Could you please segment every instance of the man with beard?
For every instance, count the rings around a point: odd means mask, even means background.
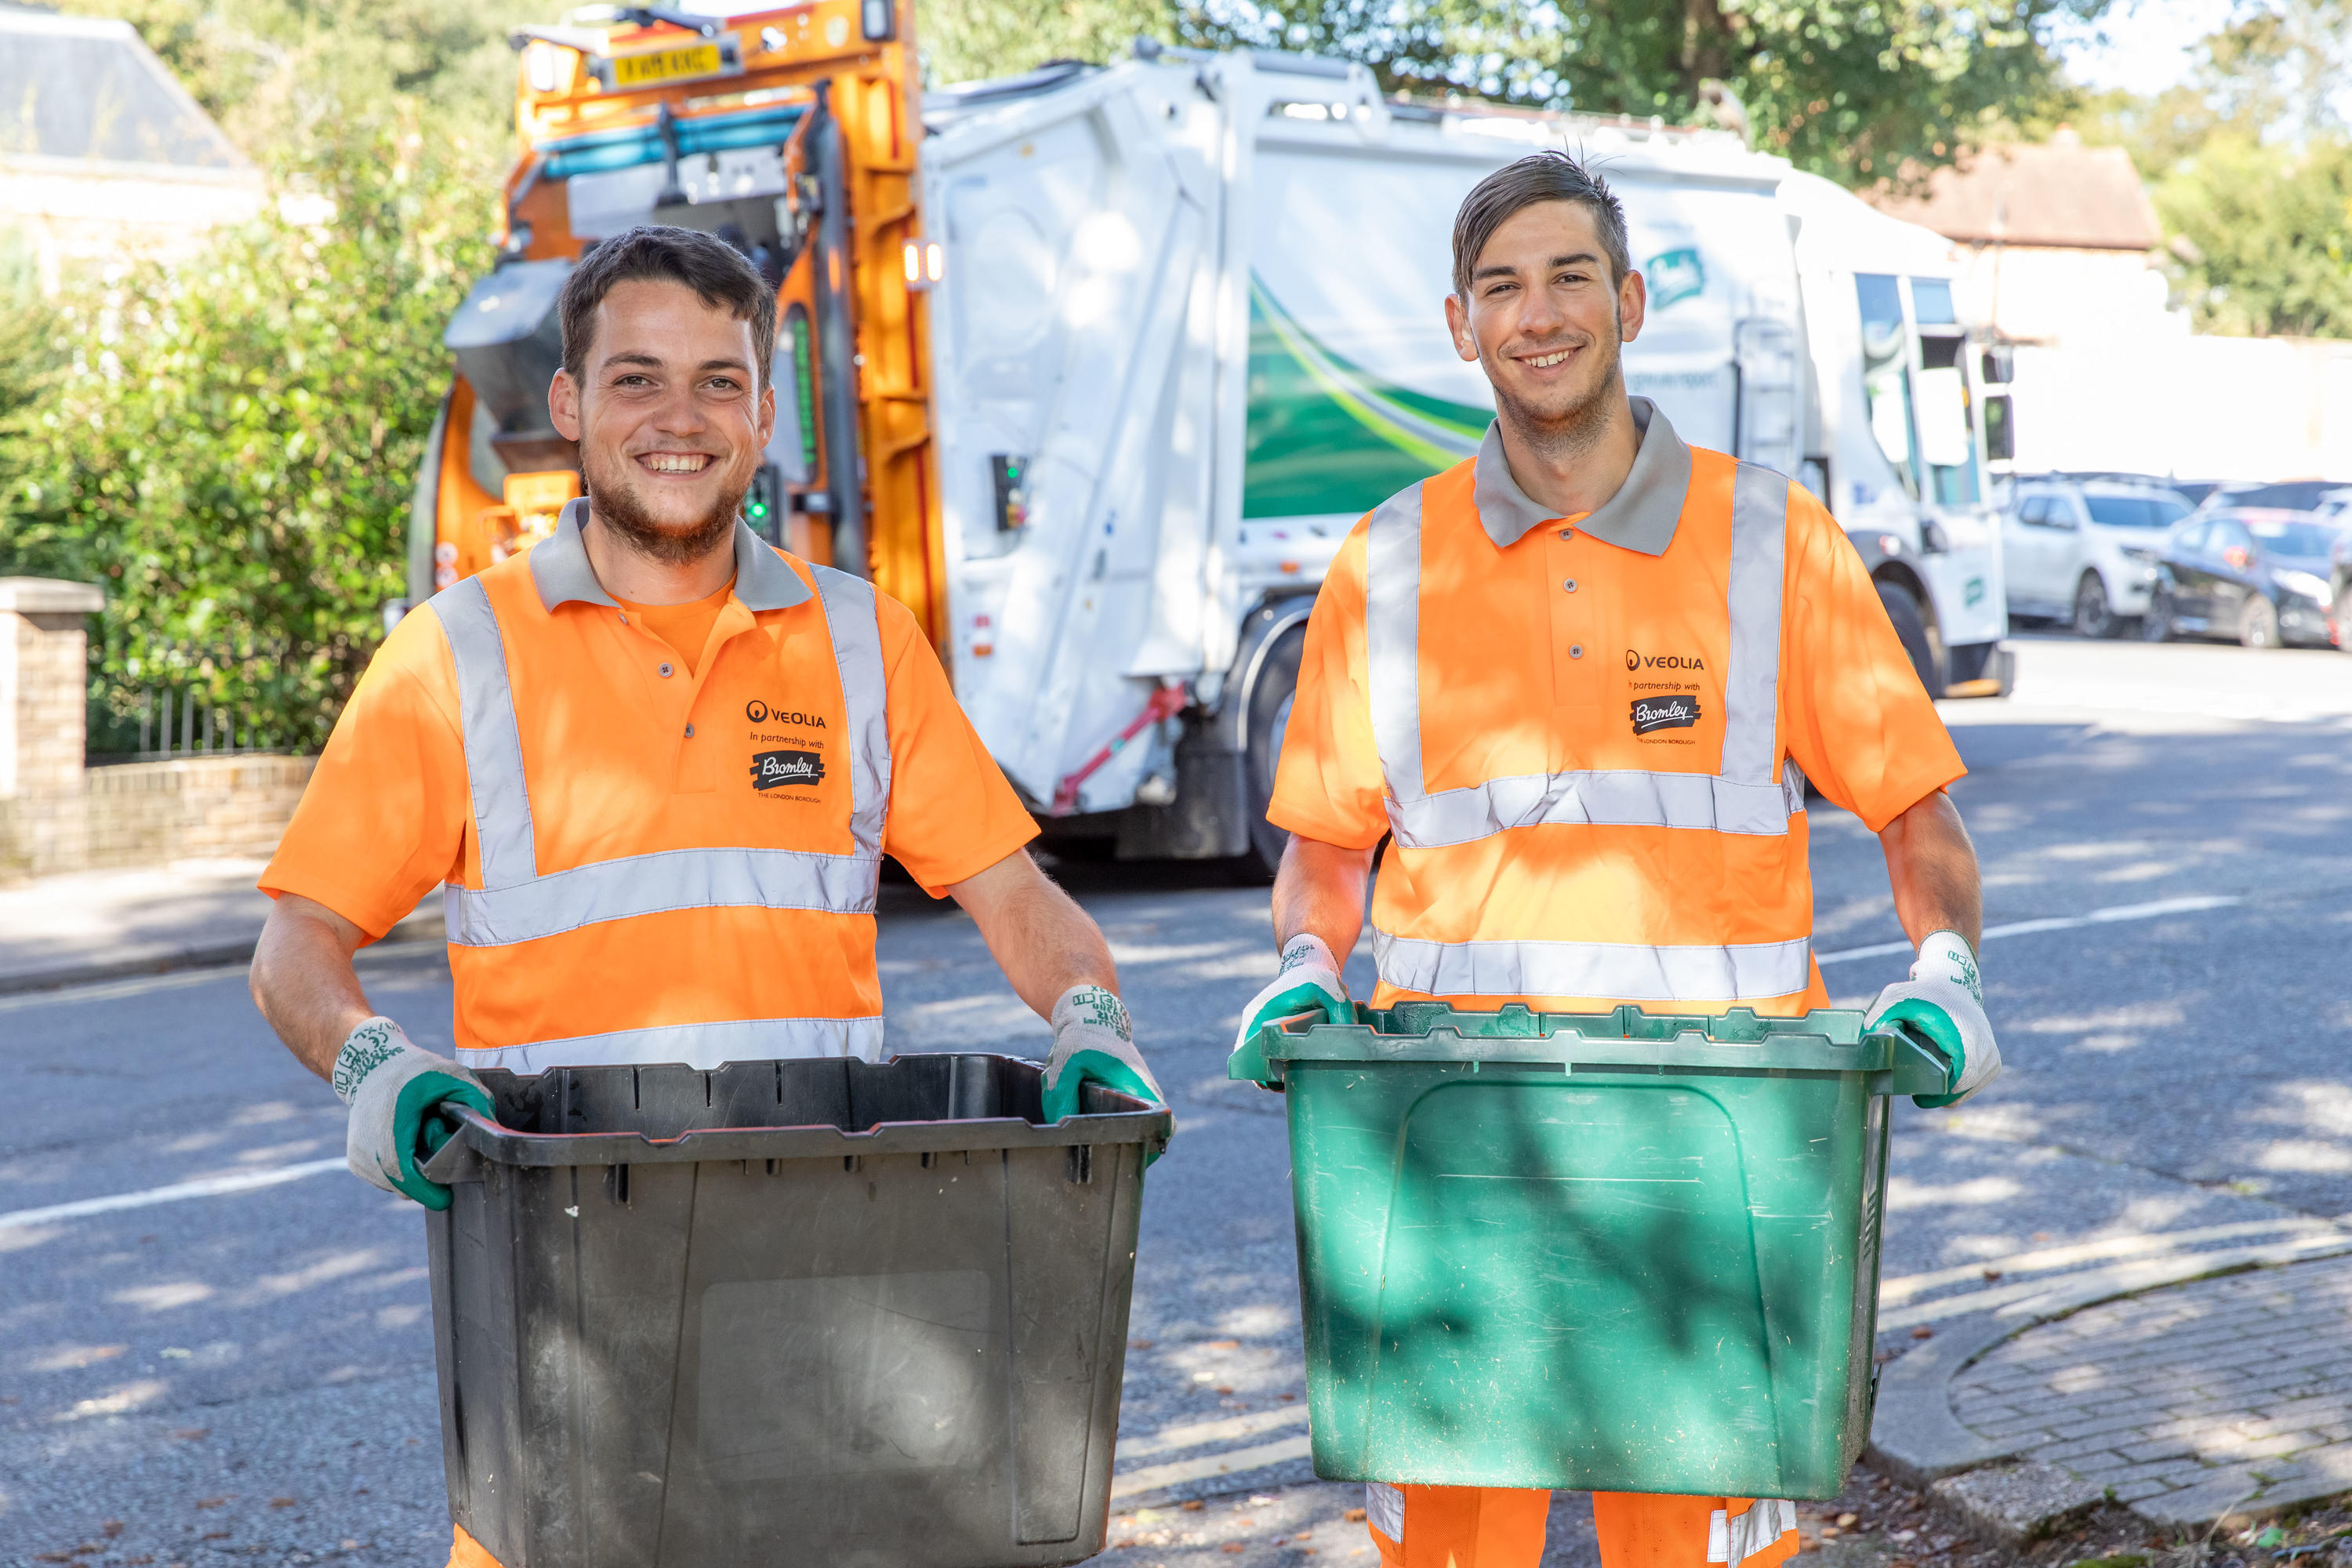
[[[773,427],[774,294],[745,259],[709,235],[645,226],[602,243],[569,277],[560,304],[565,358],[549,393],[554,426],[580,447],[586,489],[546,542],[436,595],[387,638],[341,715],[261,888],[277,900],[251,970],[254,997],[283,1041],[349,1105],[348,1158],[363,1179],[438,1210],[451,1194],[422,1175],[425,1130],[446,1101],[492,1110],[471,1069],[675,1062],[709,1069],[730,1060],[884,1054],[873,905],[883,854],[970,912],[1014,991],[1055,1027],[1045,1105],[1049,1121],[1074,1109],[1081,1079],[1160,1099],[1131,1037],[1110,953],[1095,923],[1028,858],[1034,826],[971,729],[912,614],[861,580],[770,549],[738,515]],[[367,1001],[351,962],[437,883],[446,884],[456,1059],[422,1049]],[[452,1565],[491,1564],[459,1529]]]
[[[1642,328],[1646,297],[1616,197],[1571,158],[1553,152],[1519,160],[1482,182],[1459,210],[1446,320],[1456,351],[1491,381],[1498,415],[1476,457],[1400,493],[1363,520],[1339,552],[1312,613],[1268,819],[1292,833],[1272,899],[1281,973],[1245,1009],[1236,1050],[1246,1076],[1261,1076],[1252,1037],[1265,1022],[1307,1013],[1353,1022],[1339,964],[1359,940],[1376,847],[1391,834],[1371,907],[1378,1006],[1423,998],[1487,1012],[1517,1002],[1541,1012],[1601,1013],[1624,1003],[1664,1013],[1798,1016],[1828,1001],[1812,957],[1804,779],[1880,835],[1898,918],[1919,952],[1908,983],[1886,988],[1870,1019],[1906,1022],[1936,1041],[1949,1060],[1948,1104],[1998,1070],[1975,968],[1982,896],[1972,847],[1944,788],[1964,771],[1851,545],[1816,500],[1779,474],[1683,443],[1654,403],[1626,395],[1620,354]],[[1385,1568],[1535,1568],[1543,1552],[1548,1492],[1375,1483],[1366,1510]],[[1605,1568],[1770,1567],[1797,1550],[1793,1505],[1774,1500],[1600,1493],[1593,1503]]]

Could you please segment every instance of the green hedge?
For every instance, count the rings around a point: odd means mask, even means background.
[[[415,472],[450,373],[440,334],[469,280],[488,266],[494,187],[452,163],[446,144],[394,123],[324,140],[274,178],[271,207],[259,222],[216,235],[200,257],[173,266],[136,263],[70,285],[54,310],[43,395],[14,414],[5,505],[0,507],[0,571],[100,581],[109,595],[91,647],[96,750],[125,749],[142,690],[168,687],[237,715],[255,739],[278,749],[319,748],[382,634],[381,605],[404,592],[404,532]]]

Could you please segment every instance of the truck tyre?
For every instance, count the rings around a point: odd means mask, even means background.
[[[1282,742],[1290,715],[1305,638],[1304,622],[1281,633],[1265,656],[1247,697],[1244,766],[1249,817],[1250,849],[1239,858],[1235,873],[1246,885],[1264,885],[1273,879],[1290,835],[1266,821]]]
[[[2169,592],[2161,584],[2151,590],[2148,606],[2141,619],[2141,636],[2143,642],[2162,643],[2172,639],[2175,634],[2173,621],[2174,611]]]
[[[1882,604],[1924,688],[1931,698],[1941,698],[1944,687],[1941,654],[1928,629],[1925,613],[1915,595],[1901,584],[1881,580],[1877,584]]]
[[[2074,602],[2073,628],[2078,636],[2089,638],[2109,638],[2116,635],[2119,624],[2113,611],[2102,579],[2095,571],[2084,573],[2078,584]]]

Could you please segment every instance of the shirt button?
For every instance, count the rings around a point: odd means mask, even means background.
[[[663,678],[670,678],[673,673],[673,666],[669,663],[664,662],[657,667],[659,675]]]
[[[1572,594],[1578,590],[1578,584],[1575,579],[1570,578],[1563,581],[1564,591]]]
[[[1574,529],[1562,529],[1559,533],[1559,538],[1563,541],[1571,541],[1574,536]]]
[[[626,617],[625,613],[620,612],[616,612],[616,617],[621,624],[626,624]]]
[[[1570,657],[1573,659],[1581,658],[1582,651],[1580,645],[1572,645],[1570,650]]]
[[[694,726],[690,723],[685,727],[685,734],[686,738],[693,738],[695,731]]]

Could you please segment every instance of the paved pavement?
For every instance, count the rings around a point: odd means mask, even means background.
[[[2342,1066],[2352,1033],[2343,973],[2352,919],[2352,661],[2335,655],[2024,640],[2018,700],[1947,705],[1973,774],[1956,791],[1987,863],[1991,926],[1983,963],[2010,1070],[1959,1112],[1896,1111],[1882,1341],[1895,1405],[1937,1411],[1978,1462],[2041,1447],[1974,1427],[1976,1384],[2107,1308],[2058,1314],[2103,1294],[2157,1313],[2220,1286],[2150,1288],[2184,1274],[2326,1251],[2352,1237],[2352,1110]],[[340,1108],[268,1037],[234,969],[196,969],[0,997],[0,1565],[94,1546],[77,1562],[425,1562],[446,1535],[416,1214],[338,1173]],[[1124,1565],[1366,1562],[1354,1489],[1314,1483],[1304,1458],[1297,1289],[1280,1100],[1221,1076],[1236,1009],[1272,967],[1264,895],[1185,868],[1069,866],[1064,875],[1110,933],[1137,1016],[1180,1116],[1177,1144],[1150,1177],[1126,1385],[1112,1561]],[[901,885],[887,889],[881,949],[891,1037],[899,1048],[1044,1048],[1045,1027],[1011,998],[961,914]],[[1858,1005],[1905,967],[1875,842],[1826,806],[1812,814],[1821,954],[1839,1002]],[[376,947],[361,958],[371,996],[427,1045],[447,1046],[447,971],[437,946]],[[2302,1284],[2325,1259],[2242,1276],[2312,1304],[2311,1340],[2352,1343],[2347,1314]],[[20,934],[79,918],[52,894],[0,903],[0,963]],[[2127,1325],[2042,1371],[2049,1401],[2089,1401],[2063,1368],[2168,1331]],[[1555,1562],[1591,1561],[1580,1500],[1559,1500]],[[2273,1309],[2224,1295],[2200,1310],[2244,1338]],[[2294,700],[2284,718],[2232,719],[2229,705],[2250,691]],[[2216,1471],[2245,1461],[2211,1446],[2196,1450]]]

